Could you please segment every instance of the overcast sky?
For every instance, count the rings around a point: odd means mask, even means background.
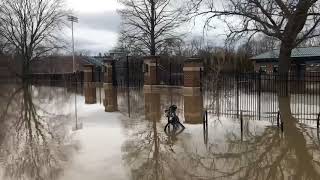
[[[69,10],[70,9],[73,11],[75,16],[79,17],[79,23],[75,25],[75,42],[77,50],[85,50],[89,51],[94,54],[98,54],[100,52],[106,52],[116,45],[120,22],[120,18],[117,13],[117,9],[121,7],[117,0],[66,0],[67,5]],[[71,35],[71,29],[69,33]]]
[[[119,27],[121,20],[116,10],[121,8],[121,5],[115,0],[66,0],[67,5],[69,10],[70,9],[73,11],[75,16],[79,17],[79,23],[75,25],[75,34],[76,50],[79,51],[85,50],[90,51],[92,55],[98,54],[100,52],[102,53],[107,52],[113,48],[116,45],[119,31]],[[194,36],[202,34],[202,30],[201,19],[196,21],[196,27],[193,23],[186,25],[188,28],[183,27],[189,32],[189,36]],[[215,35],[225,31],[223,29],[217,30],[217,29],[209,35],[211,40],[215,41],[215,44],[221,44],[221,36]],[[69,30],[69,34],[71,37],[71,30]]]

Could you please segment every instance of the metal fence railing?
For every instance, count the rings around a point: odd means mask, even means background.
[[[157,82],[158,80],[157,84],[161,85],[176,86],[183,86],[184,84],[184,76],[183,69],[184,63],[183,59],[175,58],[170,58],[162,57],[158,60],[157,65]]]
[[[279,105],[278,92],[288,91],[287,92],[290,98],[290,104],[293,115],[298,119],[307,120],[315,120],[320,111],[320,74],[305,74],[303,78],[290,74],[287,79],[280,81],[280,76],[276,74],[246,73],[208,73],[203,79],[202,86],[206,108],[212,113],[217,115],[239,117],[241,111],[245,117],[246,116],[253,119],[274,118],[279,110]]]

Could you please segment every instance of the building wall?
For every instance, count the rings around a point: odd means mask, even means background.
[[[72,73],[73,71],[73,61],[72,56],[56,56],[54,57],[49,57],[33,61],[32,64],[32,73],[35,74],[65,74]],[[87,63],[81,60],[81,57],[76,57],[75,60],[75,69],[81,71],[83,71],[83,65]]]
[[[268,73],[272,73],[275,71],[273,70],[279,66],[277,65],[279,64],[275,63],[269,62],[271,63],[254,63],[256,73],[257,72],[261,71],[260,70],[260,69],[265,72]]]
[[[31,65],[31,73],[34,74],[68,74],[73,72],[73,63],[72,56],[50,56],[52,57],[48,57],[37,60],[34,60]],[[0,55],[0,78],[3,79],[10,78],[14,78],[22,74],[22,62],[18,59],[14,57],[10,56]],[[86,63],[81,57],[77,57],[75,58],[76,70],[83,71],[83,66],[88,63]]]

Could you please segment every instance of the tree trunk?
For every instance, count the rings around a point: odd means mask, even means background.
[[[28,55],[23,55],[25,56],[21,57],[22,63],[23,64],[22,71],[22,79],[24,80],[28,80],[30,77],[31,71],[31,67],[30,62],[31,64],[31,57],[30,59]]]
[[[278,95],[284,97],[290,96],[289,95],[288,82],[289,74],[291,63],[291,59],[292,47],[288,46],[287,44],[283,42],[281,45],[279,57],[279,78]]]
[[[307,1],[300,1],[297,5],[297,9],[295,13],[294,12],[290,18],[289,16],[288,22],[284,30],[281,45],[279,57],[279,74],[278,87],[279,107],[280,113],[284,123],[287,121],[292,121],[293,118],[291,113],[290,102],[290,95],[288,81],[289,83],[289,72],[291,65],[291,54],[293,49],[296,45],[296,40],[298,35],[301,31],[305,25],[307,18],[307,14],[309,9],[312,4]]]
[[[291,113],[290,101],[289,84],[289,72],[291,64],[291,57],[292,47],[287,44],[288,43],[282,42],[280,50],[279,58],[279,62],[278,91],[279,110],[280,112],[281,118],[284,123],[285,124],[293,119],[294,119]]]
[[[154,0],[151,0],[151,19],[150,24],[151,22],[150,40],[150,54],[151,56],[155,56],[156,55],[156,51],[155,34],[155,29],[156,15],[155,4]]]

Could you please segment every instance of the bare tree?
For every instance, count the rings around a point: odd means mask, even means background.
[[[133,46],[140,47],[140,50],[146,54],[155,55],[160,53],[159,51],[165,43],[167,39],[176,38],[173,31],[183,23],[185,19],[182,15],[182,8],[176,8],[177,4],[172,1],[174,0],[119,0],[125,7],[125,9],[119,11],[122,17],[122,29],[121,34],[122,38],[120,40],[123,42],[130,42],[129,44]]]
[[[276,49],[279,47],[279,41],[276,39],[272,37],[264,35],[261,36],[253,38],[249,41],[240,46],[239,50],[240,49],[244,49],[248,52],[245,52],[252,57],[253,56],[259,55],[259,54]]]
[[[66,14],[67,14],[63,7],[63,0],[1,0],[0,15],[0,20],[1,24],[0,29],[0,37],[4,39],[10,49],[22,62],[23,67],[22,74],[27,75],[30,70],[30,65],[33,60],[48,53],[52,50],[61,47],[57,45],[58,39],[57,32],[63,27]]]
[[[192,8],[194,17],[203,15],[207,16],[206,23],[208,27],[213,19],[219,18],[223,19],[230,31],[228,38],[232,39],[236,39],[243,36],[252,37],[259,34],[263,34],[278,39],[280,43],[279,66],[280,80],[278,91],[281,116],[282,117],[287,119],[283,122],[288,122],[293,119],[290,107],[290,101],[288,89],[288,75],[291,65],[291,54],[293,49],[300,44],[308,39],[316,37],[320,35],[319,27],[320,17],[320,8],[318,0],[243,0],[224,0],[220,1],[214,0],[193,0]]]
[[[277,38],[281,42],[280,49],[280,73],[285,74],[289,73],[291,50],[307,39],[316,37],[320,35],[318,28],[320,20],[319,3],[315,0],[274,0],[270,1],[260,0],[230,0],[224,1],[208,0],[193,0],[194,15],[198,16],[201,15],[209,15],[206,21],[207,25],[214,19],[218,17],[222,18],[226,18],[225,21],[230,30],[229,38],[234,38],[246,36],[252,37],[257,34],[264,34],[268,36]],[[227,17],[238,17],[237,20],[228,21]],[[207,8],[203,8],[202,4]]]

